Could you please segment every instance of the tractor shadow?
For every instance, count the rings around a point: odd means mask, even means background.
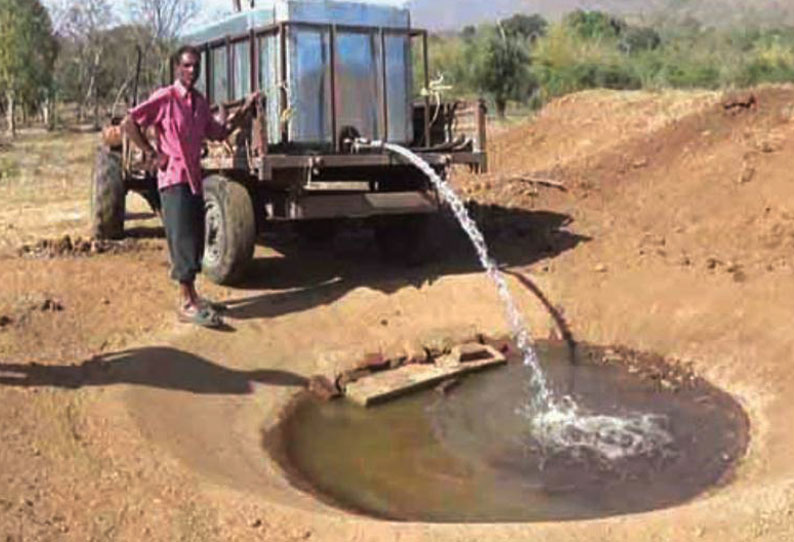
[[[470,241],[453,217],[440,216],[429,231],[435,251],[431,261],[422,265],[409,265],[400,261],[383,261],[369,228],[352,228],[341,231],[332,241],[318,246],[302,242],[297,236],[288,232],[271,232],[261,238],[261,243],[280,254],[272,257],[258,258],[253,261],[246,281],[236,285],[236,289],[258,291],[256,295],[228,300],[229,316],[236,319],[262,319],[305,310],[332,303],[354,289],[365,287],[389,294],[406,287],[421,287],[446,276],[480,272],[482,268]],[[553,258],[591,239],[571,231],[572,217],[561,213],[489,206],[475,206],[468,210],[483,232],[492,259],[502,267],[521,268],[545,259]]]

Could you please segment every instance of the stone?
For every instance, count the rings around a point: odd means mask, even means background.
[[[596,265],[594,269],[595,271],[601,273],[605,273],[607,270],[606,264],[600,263]]]
[[[341,390],[345,390],[346,386],[362,378],[371,374],[371,371],[364,369],[352,369],[354,370],[346,371],[337,376],[335,381],[336,383],[336,387]]]
[[[44,312],[59,312],[65,310],[61,302],[55,299],[51,298],[45,298],[40,306],[40,310]]]
[[[310,393],[322,401],[330,401],[341,396],[341,392],[339,390],[326,376],[316,375],[309,378],[308,388]]]
[[[402,354],[406,359],[405,364],[421,364],[431,362],[428,358],[427,352],[425,350],[418,342],[407,342],[403,345]]]
[[[484,347],[486,345],[479,343],[468,343],[454,348],[452,352],[457,354],[458,362],[463,363],[491,358],[492,354],[488,349]]]
[[[722,106],[726,111],[734,114],[742,110],[751,109],[757,107],[758,104],[758,100],[755,94],[751,92],[737,92],[731,92],[725,95],[722,101]]]
[[[768,140],[764,140],[758,144],[759,150],[764,153],[771,153],[775,152],[779,150],[779,146],[772,142]]]
[[[756,171],[754,167],[748,167],[744,167],[737,181],[739,184],[743,184],[748,183],[753,180],[755,175]]]
[[[382,353],[370,353],[365,355],[363,360],[357,364],[356,369],[366,369],[370,371],[378,371],[388,369],[391,361],[384,357]]]
[[[79,240],[75,242],[75,252],[81,253],[83,254],[91,252],[91,242],[86,240]]]
[[[59,255],[67,254],[71,252],[73,248],[73,244],[71,239],[69,235],[65,235],[56,242],[54,248],[54,252]]]
[[[399,356],[394,356],[389,359],[388,364],[388,368],[393,369],[397,368],[401,366],[406,365],[409,359],[407,356],[401,355]]]
[[[493,345],[500,353],[504,355],[508,355],[511,351],[511,346],[510,342],[506,340],[498,341]]]

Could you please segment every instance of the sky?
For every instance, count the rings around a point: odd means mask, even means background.
[[[411,10],[413,26],[432,30],[456,28],[460,28],[464,25],[508,16],[518,12],[535,12],[554,15],[561,10],[567,11],[576,7],[600,7],[600,2],[610,2],[614,4],[643,4],[646,0],[346,0],[363,2],[408,5]],[[219,19],[219,17],[232,12],[232,0],[197,0],[201,8],[199,16],[183,30],[187,33],[194,28]],[[124,21],[128,16],[125,8],[126,0],[111,0],[120,21]],[[66,3],[74,0],[43,0],[45,7]],[[248,0],[241,0],[243,6],[248,5]],[[259,0],[260,5],[265,1]]]
[[[539,13],[551,19],[576,8],[600,9],[624,15],[658,10],[663,6],[673,5],[679,10],[692,11],[697,18],[705,20],[741,19],[748,6],[768,12],[767,16],[778,23],[794,24],[794,8],[792,0],[406,0],[352,0],[403,4],[407,3],[411,10],[413,26],[432,30],[449,29],[459,29],[466,25],[506,17],[518,12],[529,13]],[[183,31],[217,20],[224,13],[231,13],[232,0],[198,0],[201,6],[199,17]],[[43,0],[45,6],[74,0]],[[117,6],[125,6],[126,0],[111,0]],[[120,19],[124,19],[124,8],[118,7]],[[242,5],[247,5],[249,0],[242,0]]]
[[[197,21],[198,25],[215,19],[220,12],[231,12],[232,4],[232,0],[198,0],[202,6],[202,10]],[[383,3],[389,5],[403,5],[407,4],[407,0],[349,0],[352,1],[365,1],[368,3]],[[241,5],[248,6],[248,0],[241,0]]]

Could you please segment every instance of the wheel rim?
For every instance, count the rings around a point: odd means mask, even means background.
[[[210,267],[218,265],[221,260],[225,243],[225,233],[222,224],[222,215],[220,207],[216,201],[207,198],[205,205],[205,227],[206,235],[204,259],[206,264]]]

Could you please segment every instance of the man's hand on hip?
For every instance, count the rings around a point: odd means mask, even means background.
[[[149,150],[144,155],[144,168],[150,173],[154,174],[159,170],[165,170],[168,164],[169,159],[167,155],[157,150]]]

